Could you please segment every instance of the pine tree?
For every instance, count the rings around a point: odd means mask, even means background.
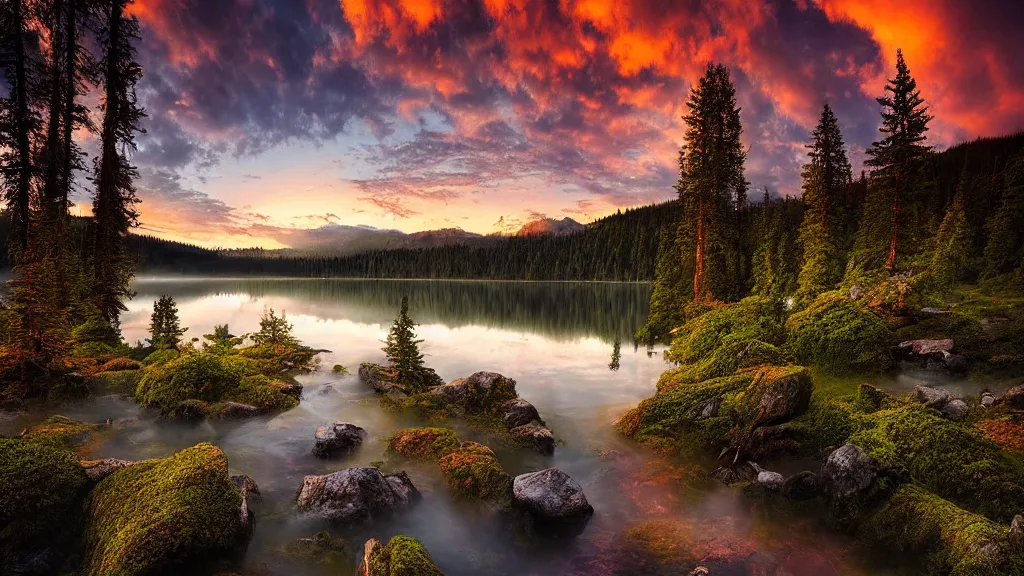
[[[1024,152],[1020,152],[1004,171],[1004,186],[1000,206],[988,223],[988,239],[985,246],[983,259],[984,263],[982,273],[984,278],[991,278],[1010,272],[1020,265],[1024,252]]]
[[[105,25],[100,34],[104,51],[101,64],[104,84],[103,123],[101,134],[101,157],[94,162],[96,189],[93,206],[92,245],[92,293],[97,307],[112,324],[117,325],[120,312],[126,309],[122,301],[132,296],[130,284],[133,274],[133,265],[125,249],[125,238],[130,228],[137,225],[137,213],[134,207],[138,200],[133,182],[138,172],[130,161],[129,152],[135,149],[135,134],[143,131],[138,125],[146,113],[137,105],[135,86],[142,74],[142,69],[134,60],[133,42],[140,36],[137,18],[125,16],[124,9],[131,0],[111,0]]]
[[[866,164],[873,168],[868,195],[855,247],[856,264],[868,269],[883,266],[890,271],[896,268],[902,258],[911,253],[913,241],[919,239],[924,218],[922,212],[922,167],[932,148],[923,144],[931,117],[900,50],[897,50],[896,77],[887,81],[885,91],[891,94],[876,99],[882,107],[882,125],[879,130],[886,136],[869,146]]]
[[[288,349],[296,348],[299,344],[298,339],[293,336],[293,327],[287,320],[286,313],[282,312],[282,316],[277,316],[274,310],[268,307],[264,309],[260,319],[260,330],[249,337],[258,345],[263,345],[272,347],[276,353]]]
[[[635,336],[638,343],[650,346],[665,338],[670,331],[683,323],[683,312],[687,298],[687,275],[679,256],[682,252],[682,243],[676,226],[665,226],[661,233],[655,275],[652,290],[648,315],[645,324]],[[692,272],[692,262],[688,262],[689,268]]]
[[[175,348],[181,343],[181,338],[187,329],[181,328],[175,301],[170,295],[162,295],[154,304],[154,308],[151,316],[150,329],[151,337],[149,341],[151,346],[158,349]]]
[[[840,250],[846,209],[845,200],[852,182],[852,172],[837,119],[829,105],[825,103],[819,123],[812,136],[812,142],[808,145],[810,162],[803,169],[803,199],[806,210],[799,234],[799,240],[803,253],[803,263],[800,270],[798,294],[802,300],[811,300],[819,294],[832,289],[840,281],[844,264]]]
[[[430,387],[444,383],[433,369],[426,367],[423,359],[424,355],[419,351],[419,344],[423,342],[416,337],[415,329],[416,325],[408,314],[408,296],[402,298],[399,316],[395,319],[386,340],[386,345],[383,349],[390,366],[390,370],[394,381],[404,385],[417,392],[423,391]]]
[[[938,289],[948,292],[962,279],[969,260],[972,237],[968,224],[964,206],[964,188],[967,178],[965,176],[939,228],[930,269],[932,282]]]
[[[693,253],[693,297],[695,301],[738,298],[742,294],[745,278],[740,277],[741,269],[735,263],[740,261],[735,249],[740,243],[736,212],[744,205],[747,185],[743,173],[746,153],[740,140],[742,128],[733,85],[726,66],[709,64],[704,75],[692,90],[687,104],[688,112],[684,117],[687,128],[679,159],[680,177],[676,187],[683,204],[683,219],[693,231],[692,241],[685,237],[683,260],[687,263]]]

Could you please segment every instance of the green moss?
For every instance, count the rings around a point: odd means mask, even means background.
[[[909,553],[923,560],[923,569],[926,574],[961,576],[991,576],[1024,573],[1024,559],[1019,550],[1013,551],[1007,540],[1008,530],[984,517],[964,510],[916,485],[909,484],[901,486],[885,507],[868,518],[859,529],[861,538],[871,544],[886,547],[894,551]]]
[[[397,406],[400,410],[412,412],[427,419],[436,420],[442,420],[459,415],[458,407],[446,403],[442,395],[431,393],[419,393],[397,401]],[[388,396],[382,396],[382,402],[393,401]]]
[[[852,300],[841,291],[822,293],[805,309],[790,316],[785,325],[788,332],[788,347],[801,363],[822,368],[830,372],[843,372],[857,369],[872,370],[888,367],[890,363],[888,349],[894,340],[894,336],[887,326],[865,306]]]
[[[770,299],[759,297],[750,297],[734,304],[717,306],[688,321],[677,331],[678,336],[673,340],[668,357],[684,366],[682,377],[689,381],[697,381],[729,375],[739,368],[767,363],[776,364],[786,363],[785,354],[776,346],[786,339],[782,323],[782,310],[780,304]]]
[[[806,455],[816,456],[826,449],[842,445],[857,428],[856,410],[850,403],[837,399],[833,399],[815,395],[811,400],[807,412],[793,420],[789,426],[800,446],[800,452]]]
[[[973,511],[1001,522],[1008,522],[1016,514],[1024,513],[1024,474],[996,444],[971,427],[942,418],[938,412],[919,405],[911,405],[878,412],[858,418],[860,429],[850,436],[848,441],[861,447],[880,463],[905,467],[914,479],[937,494]]]
[[[262,375],[248,376],[242,378],[237,388],[227,393],[224,399],[254,406],[262,411],[270,411],[287,410],[293,408],[300,403],[297,399],[282,392],[280,386],[272,379]]]
[[[339,569],[346,570],[342,573],[354,572],[355,562],[346,545],[345,541],[341,538],[336,538],[326,531],[320,531],[310,538],[302,538],[288,544],[280,551],[284,556],[294,559]]]
[[[91,445],[97,440],[103,427],[78,421],[59,415],[49,417],[39,424],[31,428],[25,435],[25,439],[44,444],[67,449],[79,449]]]
[[[464,441],[457,450],[441,458],[439,462],[447,486],[458,495],[486,500],[503,501],[511,496],[512,479],[504,470],[494,454],[489,448],[474,442]]]
[[[934,314],[918,313],[914,318],[915,322],[896,331],[897,340],[902,341],[920,339],[936,339],[949,338],[953,339],[958,352],[973,358],[984,358],[990,356],[989,341],[980,322],[976,319],[962,313]]]
[[[444,576],[437,568],[425,547],[418,540],[402,535],[397,535],[392,538],[386,546],[378,547],[365,568],[367,576]]]
[[[14,566],[19,563],[31,559],[41,552],[51,548],[61,555],[77,537],[82,525],[81,511],[83,501],[89,488],[89,481],[76,456],[68,450],[50,444],[32,441],[0,438],[0,514],[0,573],[15,573]]]
[[[213,354],[199,353],[185,355],[166,364],[150,367],[140,382],[136,392],[136,400],[145,407],[158,407],[166,411],[187,399],[196,399],[208,402],[216,402],[221,400],[239,386],[242,375],[238,367],[226,362],[224,357]]]
[[[91,387],[110,392],[134,395],[138,385],[144,375],[143,370],[124,370],[120,371],[112,371],[102,372],[89,377],[86,383]]]
[[[74,345],[71,352],[71,356],[76,357],[98,359],[102,361],[110,360],[119,355],[119,350],[108,344],[103,342],[94,342],[90,341]]]
[[[335,364],[332,368],[332,372],[336,374],[347,375],[349,373],[348,369],[344,366],[340,364]]]
[[[780,417],[784,418],[782,409],[773,402],[765,403],[765,397],[776,398],[787,397],[797,402],[791,406],[785,406],[793,411],[789,416],[797,416],[806,411],[807,402],[813,391],[813,383],[809,372],[804,366],[761,366],[745,370],[743,375],[748,375],[752,380],[736,401],[737,423],[751,428],[761,425],[777,423]]]
[[[459,449],[461,442],[453,430],[445,428],[413,428],[398,431],[388,439],[388,452],[400,455],[407,458],[440,458]]]
[[[178,358],[179,354],[177,350],[173,349],[161,349],[153,352],[144,358],[140,363],[144,366],[154,366],[168,363]]]
[[[229,479],[227,459],[219,448],[203,443],[163,459],[146,461],[118,470],[100,482],[90,495],[86,504],[88,527],[84,539],[86,556],[81,570],[86,575],[119,576],[156,573],[230,549],[237,545],[245,532],[240,520],[241,494]]]

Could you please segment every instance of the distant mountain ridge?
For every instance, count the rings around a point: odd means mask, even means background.
[[[515,236],[529,236],[543,234],[566,235],[581,232],[585,230],[586,226],[567,216],[561,220],[545,217],[541,217],[529,222],[524,225],[516,232]]]

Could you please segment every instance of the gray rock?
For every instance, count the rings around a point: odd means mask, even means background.
[[[303,387],[301,384],[293,382],[279,382],[277,385],[278,390],[282,393],[297,399],[301,397],[303,391]]]
[[[478,413],[494,406],[499,406],[503,403],[518,398],[515,388],[516,382],[497,373],[481,371],[473,374],[467,378],[461,378],[440,386],[429,389],[431,393],[440,394],[446,403],[457,405],[470,414]]]
[[[331,474],[305,477],[296,497],[297,505],[300,511],[311,513],[329,520],[348,523],[369,521],[408,507],[421,496],[418,491],[404,472],[385,477],[378,468],[367,467],[345,469]]]
[[[953,339],[919,339],[901,342],[898,346],[899,349],[911,355],[915,356],[924,357],[934,355],[941,355],[944,353],[951,353],[954,345]]]
[[[783,495],[794,500],[808,500],[816,497],[819,491],[819,482],[818,475],[809,471],[802,471],[786,479],[781,489]]]
[[[717,416],[721,405],[722,400],[719,396],[707,400],[689,409],[686,413],[687,418],[694,421],[706,420]]]
[[[849,297],[855,301],[860,300],[863,294],[863,290],[857,285],[853,285],[849,290]]]
[[[552,432],[547,428],[536,421],[514,428],[509,431],[513,439],[529,445],[542,454],[549,456],[554,453],[555,445],[555,441]]]
[[[984,392],[981,396],[980,402],[982,406],[986,407],[990,407],[995,406],[998,402],[998,398],[992,394],[988,392]]]
[[[321,458],[326,458],[350,454],[360,446],[367,436],[366,432],[363,428],[347,423],[336,423],[329,425],[320,425],[315,432],[315,442],[313,450],[314,455]]]
[[[85,460],[81,461],[81,465],[88,477],[94,482],[98,482],[121,468],[135,464],[136,462],[114,458],[107,458],[96,460]]]
[[[1024,548],[1024,515],[1017,514],[1012,520],[1009,531],[1009,538],[1012,543],[1019,548]]]
[[[1014,408],[1019,409],[1024,409],[1024,385],[1019,385],[1007,391],[1002,397],[1002,401],[1007,403]]]
[[[965,356],[957,354],[948,353],[943,356],[943,363],[945,367],[949,372],[957,374],[963,374],[967,372],[969,368],[969,364],[968,360]]]
[[[555,523],[572,522],[589,518],[593,511],[580,485],[560,469],[550,468],[545,470],[519,475],[513,481],[513,498],[515,503],[535,518],[542,521]]]
[[[951,399],[950,394],[943,390],[921,385],[915,386],[915,396],[917,401],[930,408],[941,410]]]
[[[750,464],[757,473],[755,481],[757,484],[769,490],[774,491],[781,489],[784,483],[784,478],[780,473],[764,469],[759,466],[755,463],[751,462]]]
[[[949,314],[950,312],[942,309],[931,307],[925,307],[921,309],[921,313],[932,314]]]
[[[806,411],[813,391],[813,380],[804,372],[778,378],[763,386],[752,385],[754,394],[760,394],[757,398],[757,411],[748,425],[751,429],[765,425],[776,424],[790,420]]]
[[[845,444],[831,453],[823,466],[819,479],[819,485],[827,500],[832,521],[841,526],[848,525],[854,522],[881,499],[888,496],[904,479],[883,468],[860,448],[851,444]]]
[[[968,416],[969,408],[967,404],[962,400],[958,399],[954,399],[944,406],[941,411],[943,417],[956,422],[961,422]]]
[[[358,371],[358,375],[361,382],[368,385],[375,391],[380,394],[390,394],[407,395],[408,391],[405,387],[397,383],[393,382],[387,372],[385,367],[371,363],[362,363]]]
[[[232,475],[230,479],[239,491],[242,497],[242,502],[240,510],[240,521],[243,526],[251,527],[253,519],[249,507],[249,503],[250,499],[259,500],[261,497],[258,486],[254,480],[249,475]]]
[[[502,404],[506,429],[511,429],[528,424],[534,421],[544,424],[536,408],[526,400],[521,398],[517,398],[507,401]]]

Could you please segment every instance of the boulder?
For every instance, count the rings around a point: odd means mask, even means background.
[[[458,406],[469,414],[500,414],[505,402],[518,398],[515,388],[515,381],[497,373],[481,371],[473,374],[467,378],[458,379],[446,384],[431,388],[429,392],[440,395],[446,404]]]
[[[402,535],[398,535],[391,538],[387,545],[383,545],[380,541],[372,538],[365,543],[364,548],[363,560],[358,570],[358,576],[443,576],[442,572],[438,569],[424,546],[418,541],[410,537]]]
[[[845,444],[831,453],[822,468],[820,479],[820,487],[828,499],[830,518],[838,524],[845,525],[853,522],[891,488],[893,484],[882,481],[887,475],[879,463],[869,456],[858,446],[851,444]]]
[[[1003,395],[1002,400],[1014,408],[1019,409],[1024,409],[1024,385],[1020,385],[1010,389]]]
[[[358,375],[361,382],[368,385],[376,392],[380,394],[389,394],[408,395],[408,390],[400,384],[393,382],[385,367],[371,363],[362,363],[358,371]]]
[[[983,407],[990,407],[994,406],[1001,400],[989,392],[983,392],[980,399],[980,402]]]
[[[543,425],[544,423],[535,407],[523,398],[515,398],[504,402],[501,407],[504,414],[505,427],[510,430],[517,427],[536,421]]]
[[[819,482],[818,475],[809,471],[802,471],[785,480],[781,488],[782,494],[786,497],[795,500],[808,500],[817,496],[819,491]]]
[[[368,521],[406,508],[419,498],[420,494],[404,471],[390,476],[384,476],[379,469],[371,467],[345,469],[328,475],[311,475],[305,477],[296,497],[298,509],[330,520],[346,523]]]
[[[404,429],[397,432],[388,439],[387,453],[396,454],[406,458],[428,458],[435,460],[453,452],[459,449],[461,442],[453,429],[428,427]]]
[[[936,356],[941,356],[952,351],[954,344],[953,339],[921,339],[904,341],[898,344],[898,349],[911,356],[921,357]]]
[[[941,411],[943,417],[956,422],[961,422],[968,416],[969,408],[967,404],[962,400],[958,399],[954,399],[944,406]]]
[[[212,411],[211,416],[218,419],[229,420],[250,418],[259,415],[261,412],[259,408],[251,405],[232,401],[227,401],[216,405]]]
[[[513,481],[513,498],[515,503],[537,520],[549,523],[569,523],[589,519],[593,511],[580,485],[563,471],[552,467],[541,471],[519,475]]]
[[[945,369],[951,373],[958,374],[963,374],[967,372],[969,368],[969,364],[968,359],[964,355],[948,353],[943,356],[943,362]]]
[[[94,482],[98,482],[108,476],[115,471],[136,463],[133,461],[123,460],[115,458],[107,458],[96,460],[85,460],[81,461],[81,465],[89,479]]]
[[[303,391],[303,387],[300,383],[292,382],[274,381],[273,384],[281,393],[292,397],[298,400],[301,396]]]
[[[784,478],[780,473],[764,469],[752,461],[749,464],[757,474],[755,481],[756,484],[771,491],[776,491],[781,489],[784,483]]]
[[[548,456],[553,455],[555,447],[555,441],[552,432],[547,428],[536,421],[514,428],[509,431],[514,440],[521,442],[530,446],[542,454]]]
[[[367,436],[366,432],[363,428],[347,423],[335,423],[330,425],[325,424],[318,427],[315,433],[315,441],[313,453],[316,457],[325,458],[350,454],[361,445]]]
[[[930,408],[941,410],[951,399],[951,395],[947,392],[943,390],[921,385],[915,386],[915,396],[917,401]]]
[[[504,470],[493,452],[486,446],[470,441],[464,441],[457,450],[442,457],[438,463],[444,476],[446,485],[455,493],[461,496],[504,504],[509,500],[512,480]]]
[[[763,376],[760,382],[753,382],[747,392],[754,401],[754,411],[748,423],[750,429],[765,425],[776,424],[790,420],[806,411],[813,391],[813,382],[806,370],[799,370],[777,377],[770,375]]]

